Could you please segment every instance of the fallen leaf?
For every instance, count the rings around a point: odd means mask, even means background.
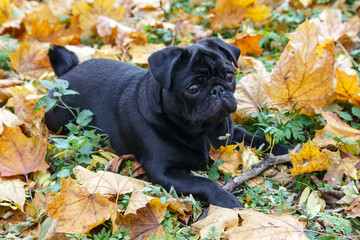
[[[152,44],[151,43],[144,45],[140,45],[130,44],[129,54],[132,56],[132,62],[139,64],[147,64],[147,60],[149,56],[153,53],[162,49],[166,47],[165,44],[161,43],[162,44]]]
[[[52,26],[48,20],[43,20],[41,21],[37,18],[28,18],[26,22],[28,40],[32,41],[37,40],[41,42],[49,42],[53,43],[57,42],[57,39],[61,37],[60,30],[62,29],[62,25],[60,25]]]
[[[75,183],[70,177],[66,179],[61,179],[61,189],[60,194],[57,194],[51,203],[49,203],[45,210],[51,218],[59,220],[56,227],[56,231],[60,233],[77,233],[75,232],[87,233],[93,228],[101,224],[110,218],[111,210],[117,206],[98,194],[90,193],[83,187]]]
[[[100,171],[95,173],[84,168],[80,166],[76,166],[73,170],[75,176],[78,182],[83,185],[87,188],[88,192],[93,193],[100,194],[103,196],[107,196],[125,194],[137,190],[142,191],[146,182],[130,177],[125,176],[118,174],[105,171]]]
[[[268,239],[283,239],[302,240],[308,239],[305,235],[305,223],[300,221],[294,216],[290,215],[289,213],[285,213],[265,214],[252,210],[245,209],[238,212],[242,220],[241,226],[231,228],[222,235],[227,239],[235,239],[239,240],[254,239],[259,239],[263,240]]]
[[[0,3],[0,26],[4,23],[8,21],[10,17],[13,10],[12,6],[11,5],[11,1],[9,0],[2,0]]]
[[[3,131],[4,125],[11,127],[16,127],[23,124],[23,121],[22,121],[14,114],[10,111],[8,110],[4,107],[0,108],[0,135]]]
[[[34,78],[38,78],[45,72],[53,72],[47,55],[48,50],[48,46],[45,44],[33,42],[33,43],[24,42],[19,46],[18,52],[9,54],[10,58],[10,63],[13,69],[19,73],[21,78],[28,78],[26,77]]]
[[[161,204],[160,199],[156,198],[147,203],[146,207],[138,209],[135,214],[131,213],[123,216],[119,212],[115,224],[119,227],[127,228],[131,230],[130,235],[131,239],[151,239],[155,237],[164,237],[166,229],[160,224],[164,219],[168,204],[169,203]]]
[[[239,214],[236,210],[225,208],[219,207],[214,205],[210,205],[208,213],[206,217],[192,224],[191,227],[196,229],[200,231],[201,239],[205,239],[211,231],[211,228],[215,227],[217,232],[220,235],[215,239],[220,239],[220,236],[223,236],[224,232],[227,230],[238,226],[240,218]]]
[[[357,75],[355,74],[351,75],[346,72],[341,70],[337,68],[336,70],[337,80],[338,78],[337,87],[335,93],[336,99],[342,101],[347,101],[351,100],[354,96],[355,95],[360,93],[360,88],[357,79]]]
[[[125,7],[121,6],[114,8],[115,0],[94,0],[92,4],[85,1],[73,2],[72,5],[72,14],[75,16],[79,15],[80,26],[83,30],[88,31],[90,30],[92,26],[96,23],[98,16],[104,16],[110,18],[116,21],[122,21],[125,13]]]
[[[248,52],[249,53],[253,54],[256,56],[260,55],[263,49],[259,46],[259,41],[266,36],[256,33],[258,34],[251,34],[253,35],[248,34],[241,36],[236,35],[231,41],[230,44],[231,44],[238,47],[241,51],[242,56],[246,56]]]
[[[9,98],[13,96],[13,95],[10,90],[10,87],[17,86],[22,84],[22,81],[18,80],[0,80],[0,103],[3,102]]]
[[[254,21],[261,21],[268,17],[271,12],[271,9],[264,5],[255,5],[257,1],[255,0],[240,1],[224,0],[218,0],[214,9],[208,13],[214,14],[211,24],[213,29],[218,30],[224,27],[231,28],[239,28],[240,24],[246,17],[250,18]]]
[[[170,204],[168,206],[168,207],[171,212],[177,212],[184,216],[188,215],[192,213],[192,206],[190,202],[181,202],[179,198],[169,198],[165,201]]]
[[[313,0],[299,0],[299,2],[304,6],[302,7],[306,8],[311,5],[312,1]]]
[[[291,170],[291,174],[294,175],[300,174],[308,172],[312,172],[317,171],[326,170],[330,168],[330,164],[327,156],[325,152],[321,152],[317,147],[313,146],[313,145],[309,139],[305,144],[303,144],[301,151],[297,153],[290,151],[290,160],[293,166]]]
[[[325,134],[326,132],[331,134],[337,137],[346,139],[347,140],[355,142],[360,139],[360,131],[356,129],[351,127],[343,121],[337,116],[337,114],[330,112],[320,112],[322,116],[327,122],[324,128],[320,130],[317,130],[315,136],[313,140],[313,143],[317,146],[321,148],[332,145],[333,146],[337,146],[339,142],[337,142],[331,138],[325,138]]]
[[[289,42],[272,72],[270,76],[269,80],[265,80],[265,86],[269,96],[274,102],[281,103],[280,107],[288,107],[291,109],[296,102],[296,108],[305,107],[309,110],[315,107],[323,106],[336,89],[336,80],[334,68],[335,58],[335,48],[333,42],[327,44],[323,47],[323,51],[320,58],[315,48],[319,45],[318,36],[318,30],[315,24],[306,20],[297,28],[295,32],[288,36]]]
[[[231,172],[232,176],[236,176],[240,175],[238,168],[242,162],[240,155],[240,151],[235,150],[236,148],[240,147],[243,147],[238,144],[236,145],[227,145],[225,148],[224,146],[220,146],[220,148],[215,150],[211,145],[209,153],[210,158],[216,162],[220,160],[224,160],[224,163],[217,168],[225,173]]]
[[[25,203],[25,191],[24,187],[25,183],[18,178],[14,177],[9,178],[1,177],[0,175],[0,202],[2,198],[3,199],[9,199],[19,206],[22,210]]]
[[[24,135],[19,127],[7,127],[5,124],[0,140],[0,172],[1,176],[25,175],[29,173],[41,170],[45,170],[49,167],[45,160],[47,141],[47,134],[44,138],[38,137],[29,138]]]
[[[359,161],[360,163],[360,158],[356,156],[351,156],[353,157],[349,157],[342,159],[337,159],[339,160],[333,162],[331,165],[330,169],[327,171],[333,170],[330,172],[333,172],[339,174],[346,174],[344,175],[349,176],[352,178],[356,180],[358,179],[357,174],[358,171],[357,170],[355,166]],[[329,180],[329,177],[333,177],[334,176],[325,175],[324,178],[324,180]]]
[[[242,171],[243,173],[246,172],[251,169],[251,166],[256,163],[260,162],[260,160],[258,156],[252,151],[250,147],[246,147],[242,150],[241,154],[241,158],[243,163],[242,167]]]
[[[349,207],[345,208],[346,213],[348,213],[348,215],[347,216],[351,218],[355,218],[360,217],[360,196],[358,196],[351,204]]]
[[[341,186],[342,181],[344,174],[343,172],[338,171],[339,163],[339,161],[341,161],[340,151],[332,152],[328,150],[324,150],[328,156],[330,164],[331,163],[330,167],[325,174],[323,180],[328,182],[329,185],[333,187],[336,186]]]
[[[125,212],[124,215],[132,213],[135,214],[138,209],[146,207],[146,203],[147,205],[152,199],[156,199],[155,198],[148,195],[144,194],[142,190],[138,190],[136,189],[132,191],[130,200]]]
[[[265,105],[270,108],[274,106],[274,102],[268,96],[264,87],[264,81],[269,78],[270,74],[266,70],[264,65],[262,62],[251,57],[243,57],[238,61],[244,62],[246,66],[244,70],[253,69],[253,71],[245,75],[238,83],[234,94],[237,101],[237,109],[233,116],[235,123],[240,124],[245,124],[248,120],[253,112],[257,112],[262,109]]]
[[[360,41],[360,39],[357,35],[360,29],[360,20],[357,16],[349,19],[345,22],[342,21],[342,13],[340,9],[335,9],[325,8],[320,14],[318,18],[311,19],[311,22],[315,23],[318,28],[320,40],[321,42],[325,39],[332,39],[336,41],[344,37],[348,37],[352,39],[355,43]]]

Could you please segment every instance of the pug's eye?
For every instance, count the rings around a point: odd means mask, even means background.
[[[226,81],[228,81],[229,83],[233,83],[232,82],[234,79],[234,75],[230,73],[226,74]]]
[[[187,88],[187,91],[191,94],[195,94],[199,91],[200,87],[196,84],[195,84],[191,85],[191,86]]]

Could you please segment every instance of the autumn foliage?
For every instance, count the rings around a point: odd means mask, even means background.
[[[93,237],[108,239],[111,233],[119,239],[151,239],[155,237],[166,239],[316,239],[320,236],[354,239],[359,236],[360,200],[360,89],[359,85],[360,59],[360,5],[358,1],[296,0],[285,1],[265,0],[170,1],[166,0],[55,0],[43,1],[21,0],[0,0],[0,238],[9,239],[35,238],[42,239],[63,239]],[[186,46],[210,36],[217,36],[241,49],[242,55],[238,61],[236,96],[238,107],[233,116],[234,122],[265,136],[269,143],[302,144],[301,151],[289,153],[288,160],[251,178],[237,189],[236,195],[247,209],[225,209],[196,202],[191,196],[183,196],[175,191],[168,192],[147,182],[146,175],[134,156],[117,156],[92,132],[76,121],[69,126],[71,133],[65,136],[47,132],[44,122],[45,107],[38,102],[48,92],[45,80],[52,84],[56,81],[46,52],[52,44],[65,46],[76,53],[81,61],[93,58],[106,58],[128,62],[147,68],[147,58],[154,52],[169,46]],[[195,173],[223,184],[233,177],[242,177],[267,159],[264,149],[256,149],[239,143],[210,149],[209,158],[214,162],[211,167]],[[209,207],[207,216],[198,221],[200,213]]]

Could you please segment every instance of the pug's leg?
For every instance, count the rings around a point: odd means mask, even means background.
[[[211,204],[227,208],[241,208],[242,206],[238,199],[232,194],[223,189],[215,182],[205,178],[201,177],[192,176],[188,174],[185,170],[181,169],[168,168],[168,170],[161,171],[158,169],[153,173],[147,171],[149,177],[151,175],[151,182],[161,184],[165,189],[169,190],[172,185],[178,194],[183,193],[181,194],[187,195],[191,194],[198,200],[209,202]]]
[[[269,147],[269,143],[266,141],[265,137],[261,136],[255,135],[237,126],[234,126],[233,139],[233,141],[238,142],[242,142],[244,139],[244,142],[246,146],[250,146],[258,148],[263,144],[264,144],[264,149],[266,149]],[[294,147],[290,146],[281,144],[275,144],[274,149],[273,147],[272,152],[275,155],[279,155],[286,154]]]

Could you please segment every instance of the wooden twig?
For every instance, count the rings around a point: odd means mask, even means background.
[[[254,164],[250,170],[240,175],[229,180],[223,188],[228,191],[231,192],[235,188],[244,182],[256,176],[268,168],[274,165],[289,162],[290,160],[289,154],[283,154],[285,155],[276,156],[270,155],[266,157],[266,158],[258,163]],[[291,151],[298,152],[299,152],[301,148],[301,147],[300,143]]]

